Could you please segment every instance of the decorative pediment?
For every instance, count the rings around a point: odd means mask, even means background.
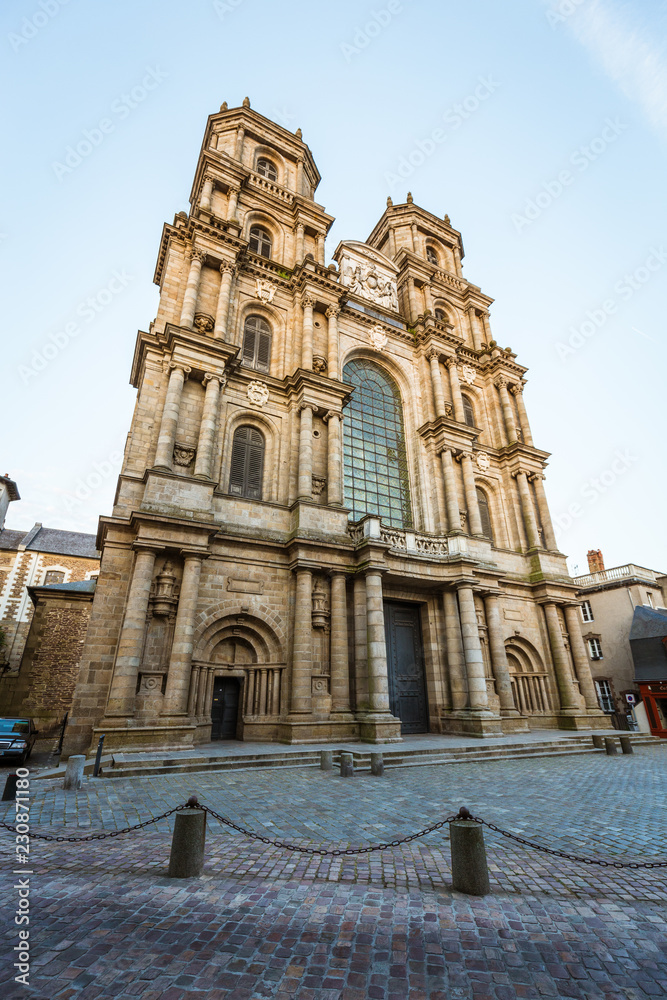
[[[340,281],[353,294],[391,311],[398,312],[397,282],[396,278],[398,269],[387,257],[365,244],[355,241],[343,241],[338,247],[334,255],[340,270]]]

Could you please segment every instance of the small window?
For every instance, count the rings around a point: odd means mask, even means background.
[[[477,487],[476,492],[482,527],[482,533],[484,537],[492,541],[493,539],[488,499],[483,490]]]
[[[602,711],[608,713],[612,713],[616,711],[614,700],[612,694],[610,682],[607,680],[595,680],[595,685],[599,703]]]
[[[446,316],[445,312],[441,309],[435,309],[435,319],[441,322],[446,322]]]
[[[654,608],[655,606],[654,601],[654,597],[652,592],[646,592],[646,602],[649,607]]]
[[[596,660],[601,660],[603,657],[601,643],[597,637],[588,639],[589,652],[591,659]]]
[[[586,600],[581,603],[581,610],[582,618],[584,622],[590,622],[594,621],[594,617],[591,606],[590,601]]]
[[[249,246],[250,250],[264,257],[271,258],[272,244],[271,237],[267,230],[259,226],[254,226],[250,228],[249,237]]]
[[[439,265],[439,259],[437,254],[435,250],[431,246],[427,246],[426,252],[427,260],[431,263],[435,265]]]
[[[475,425],[475,417],[473,407],[471,401],[467,396],[463,395],[462,398],[464,413],[464,418],[466,425],[474,427]]]
[[[268,179],[272,181],[277,181],[278,177],[278,173],[274,164],[269,159],[261,157],[257,161],[256,172]]]
[[[260,316],[253,315],[247,318],[244,329],[242,360],[243,365],[268,374],[270,363],[271,337],[271,330],[269,324]]]
[[[63,583],[65,578],[65,573],[62,571],[56,571],[52,570],[46,572],[44,580],[44,584],[46,585]]]
[[[261,500],[262,491],[263,468],[265,445],[263,435],[253,427],[243,426],[236,430],[233,441],[231,463],[229,492],[234,495],[250,499]]]

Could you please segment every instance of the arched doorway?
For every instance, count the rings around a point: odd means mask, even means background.
[[[211,740],[220,740],[233,739],[237,738],[238,716],[240,697],[240,681],[235,677],[223,676],[214,677],[213,700],[211,711],[212,728],[211,735]]]
[[[536,716],[552,714],[555,710],[551,693],[548,673],[544,666],[538,653],[530,643],[516,636],[505,644],[513,696],[515,707],[522,716]]]

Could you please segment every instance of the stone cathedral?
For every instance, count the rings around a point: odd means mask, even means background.
[[[581,636],[575,589],[556,543],[543,484],[547,454],[534,445],[522,394],[526,370],[491,338],[488,296],[462,276],[462,236],[450,224],[408,200],[388,205],[366,241],[344,240],[325,264],[325,238],[334,220],[315,199],[320,174],[299,129],[294,135],[251,109],[248,99],[209,117],[190,196],[191,213],[179,212],[163,231],[154,278],[161,291],[157,318],[137,338],[131,376],[137,398],[112,515],[101,518],[98,540],[102,562],[68,730],[69,752],[87,749],[104,732],[107,748],[181,747],[221,738],[294,743],[336,741],[394,742],[411,733],[451,733],[484,736],[537,728],[585,729],[604,725]]]

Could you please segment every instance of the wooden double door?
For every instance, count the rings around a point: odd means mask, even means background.
[[[428,714],[419,606],[411,603],[385,602],[384,607],[390,709],[393,715],[401,719],[401,731],[407,734],[428,732]]]
[[[240,684],[238,678],[228,677],[216,677],[214,681],[213,699],[211,716],[212,720],[211,740],[226,739],[236,739],[237,730],[240,694]]]

